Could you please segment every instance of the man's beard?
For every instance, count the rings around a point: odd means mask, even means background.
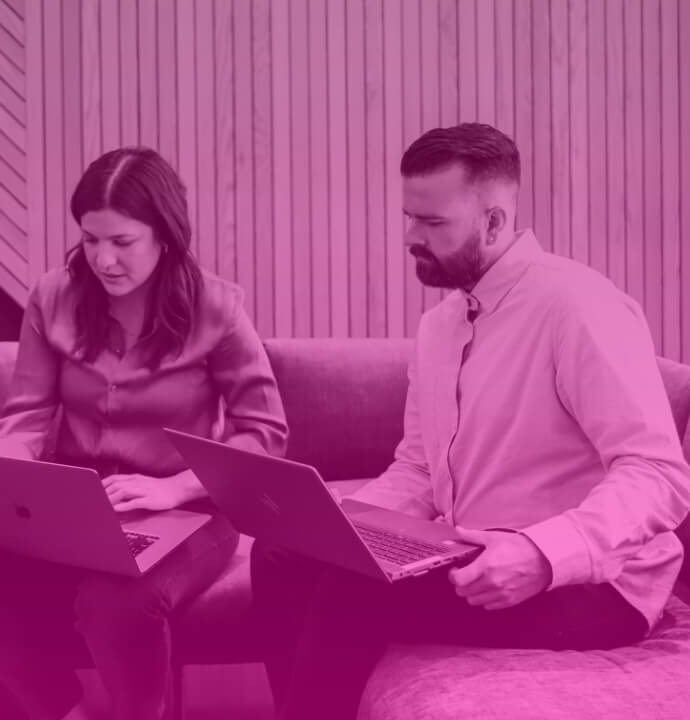
[[[410,252],[416,259],[416,274],[420,281],[426,286],[452,289],[459,288],[470,288],[477,284],[483,273],[483,259],[481,254],[480,237],[476,232],[462,248],[442,262],[433,254],[423,246],[417,245],[410,246]]]

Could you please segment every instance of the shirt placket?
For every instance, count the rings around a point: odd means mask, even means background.
[[[460,382],[463,368],[470,354],[475,337],[475,327],[474,323],[479,312],[479,302],[474,296],[470,295],[467,298],[467,307],[465,313],[465,321],[470,327],[471,335],[463,347],[462,354],[455,385],[456,391],[455,397],[456,403],[456,424],[455,429],[448,444],[446,455],[446,462],[450,485],[450,511],[454,524],[454,510],[457,492],[457,484],[455,475],[453,471],[451,456],[453,447],[457,439],[459,433],[461,420],[461,386]]]

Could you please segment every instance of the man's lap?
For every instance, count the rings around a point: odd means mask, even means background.
[[[392,585],[283,551],[265,548],[258,543],[252,554],[253,577],[260,581],[255,589],[258,611],[268,603],[273,609],[274,601],[266,595],[277,593],[275,602],[283,604],[283,622],[286,612],[293,616],[290,625],[301,624],[300,614],[312,623],[323,624],[322,632],[327,636],[329,623],[341,628],[332,637],[335,642],[367,643],[377,635],[386,642],[445,643],[473,646],[563,649],[590,649],[616,646],[639,641],[647,633],[647,624],[642,615],[625,601],[610,585],[576,585],[546,591],[518,605],[502,610],[489,610],[471,606],[456,594],[448,576],[448,568],[439,568],[423,576],[398,581]],[[277,587],[271,590],[271,575]]]

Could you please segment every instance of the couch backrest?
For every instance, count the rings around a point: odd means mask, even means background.
[[[315,465],[328,480],[373,477],[383,471],[393,457],[394,448],[402,436],[404,403],[407,384],[406,369],[413,342],[408,339],[269,339],[264,342],[282,395],[290,430],[288,458]],[[690,460],[690,366],[657,358],[679,434],[684,443],[685,456]],[[16,343],[0,341],[0,408],[4,402],[16,354]]]
[[[264,343],[280,389],[290,431],[287,457],[316,466],[327,480],[374,477],[382,472],[391,461],[395,447],[402,437],[404,408],[407,384],[407,365],[413,342],[407,339],[270,339]]]

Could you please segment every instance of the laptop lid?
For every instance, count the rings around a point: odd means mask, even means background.
[[[0,457],[0,548],[49,561],[129,575],[136,575],[140,572],[122,531],[119,518],[111,506],[98,475],[94,470],[37,461],[22,460]]]
[[[207,490],[211,498],[240,532],[326,562],[337,562],[340,566],[380,579],[391,580],[356,531],[347,515],[334,500],[326,484],[314,468],[284,459],[234,449],[224,444],[165,428],[165,432]]]

